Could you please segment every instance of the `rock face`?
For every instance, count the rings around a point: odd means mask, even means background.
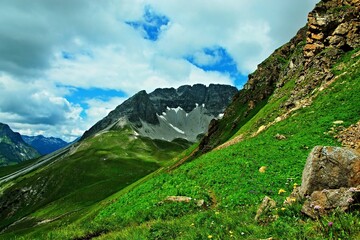
[[[39,153],[34,149],[23,141],[20,134],[12,131],[8,125],[0,123],[0,165],[6,165],[10,163],[16,163],[37,157],[39,156]]]
[[[302,212],[313,218],[316,218],[325,214],[332,210],[338,209],[344,211],[348,210],[353,206],[360,203],[360,154],[352,149],[337,147],[321,147],[317,146],[310,153],[303,171],[302,180],[302,185],[294,190],[291,197],[302,198],[306,197],[306,200],[302,208]]]
[[[299,30],[296,36],[287,43],[279,48],[267,59],[258,66],[256,71],[249,75],[248,81],[244,86],[244,88],[237,93],[232,102],[226,110],[222,120],[212,122],[208,132],[199,145],[199,154],[210,151],[226,141],[235,133],[254,115],[261,109],[271,95],[276,95],[282,87],[291,80],[295,79],[295,85],[291,91],[291,95],[280,107],[280,111],[287,112],[297,107],[312,94],[326,84],[334,79],[334,75],[331,70],[336,61],[347,52],[360,47],[360,32],[359,28],[360,24],[360,4],[359,0],[323,0],[318,3],[313,11],[308,14],[308,21],[305,27]]]
[[[321,147],[317,146],[310,153],[303,171],[301,188],[300,192],[302,196],[310,195],[315,191],[320,191],[324,189],[337,189],[343,187],[355,187],[360,185],[360,155],[351,149],[336,147]]]
[[[305,202],[302,208],[302,212],[311,217],[314,218],[327,214],[330,211],[337,209],[342,211],[346,211],[350,209],[354,204],[358,204],[360,201],[360,186],[357,188],[351,187],[353,188],[328,189],[325,189],[321,191],[314,191],[311,195]]]
[[[157,89],[149,94],[145,91],[141,91],[130,98],[120,105],[107,116],[85,132],[81,139],[94,135],[105,129],[110,129],[119,122],[120,118],[133,127],[135,131],[141,135],[157,139],[161,139],[171,141],[176,138],[183,138],[192,141],[196,141],[198,136],[206,132],[208,125],[212,119],[218,117],[222,114],[234,95],[237,91],[236,87],[225,85],[219,85],[211,84],[207,87],[201,84],[196,84],[192,86],[187,85],[177,88]]]
[[[59,138],[49,137],[45,137],[41,135],[35,136],[29,136],[21,135],[22,139],[28,144],[37,150],[40,154],[45,155],[51,153],[68,145],[69,143],[66,142]]]

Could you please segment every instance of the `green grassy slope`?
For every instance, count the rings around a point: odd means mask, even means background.
[[[309,105],[291,113],[289,117],[269,127],[255,137],[250,137],[260,124],[267,124],[265,119],[278,110],[278,105],[287,100],[286,93],[295,85],[290,81],[284,85],[252,119],[238,131],[247,136],[246,140],[220,150],[215,150],[179,167],[172,171],[159,171],[140,184],[135,185],[127,191],[120,192],[93,208],[93,212],[76,220],[72,224],[64,226],[62,221],[55,222],[51,225],[27,232],[24,239],[32,238],[67,239],[97,237],[99,239],[261,239],[272,237],[276,239],[360,239],[359,213],[343,214],[334,213],[333,215],[314,221],[300,214],[300,203],[283,209],[281,204],[292,190],[294,182],[300,184],[302,171],[308,154],[315,145],[340,145],[329,132],[334,126],[334,121],[343,120],[343,128],[360,120],[360,56],[358,48],[344,56],[333,68],[333,72],[339,77],[323,91],[316,90],[309,97],[313,97],[313,102]],[[275,214],[280,218],[273,222],[266,219],[260,224],[254,221],[257,206],[266,194],[277,201],[279,207]],[[198,207],[195,201],[188,203],[174,203],[164,202],[165,197],[173,195],[187,196],[197,200],[204,199],[206,207]],[[276,140],[275,134],[282,134],[287,137],[283,140]],[[258,171],[263,165],[268,169],[263,174]],[[21,232],[14,232],[3,237],[10,238]],[[326,224],[331,221],[335,223],[331,229]],[[279,194],[279,189],[284,189],[287,193]]]
[[[118,191],[159,168],[166,165],[175,155],[186,149],[190,144],[185,141],[175,141],[171,143],[167,142],[134,136],[131,128],[125,128],[119,131],[110,131],[101,135],[82,141],[73,153],[48,165],[23,176],[5,185],[0,201],[0,226],[8,231],[30,227],[42,221],[51,221],[57,218],[81,214],[86,211],[86,208]],[[12,226],[11,224],[19,219],[23,219]]]

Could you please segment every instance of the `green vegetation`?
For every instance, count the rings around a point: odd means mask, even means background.
[[[171,170],[161,169],[96,204],[89,202],[86,210],[81,209],[75,214],[61,218],[57,221],[29,229],[24,228],[4,234],[3,238],[10,239],[20,235],[25,235],[24,239],[65,239],[98,237],[98,239],[261,239],[272,237],[276,239],[360,239],[359,212],[347,214],[337,212],[325,217],[313,220],[300,214],[301,203],[283,207],[282,203],[291,192],[295,183],[300,184],[302,171],[308,154],[315,145],[339,145],[330,131],[334,125],[334,121],[343,120],[343,128],[359,121],[360,105],[360,56],[354,57],[355,50],[343,57],[332,71],[338,75],[338,79],[323,91],[318,90],[312,93],[314,98],[312,104],[293,112],[288,118],[273,125],[253,138],[249,137],[260,125],[270,123],[279,113],[279,107],[288,97],[289,90],[294,87],[294,81],[288,81],[278,93],[270,98],[267,105],[257,111],[255,115],[237,132],[248,136],[246,140],[226,148],[211,152]],[[114,161],[113,154],[134,160],[141,159],[142,168],[151,169],[154,163],[165,166],[166,164],[147,155],[153,151],[151,145],[161,149],[161,144],[152,144],[142,141],[141,145],[129,143],[123,149],[131,149],[130,153],[120,149],[118,132],[108,132],[109,136],[90,140],[87,144],[97,144],[103,140],[108,148],[89,153],[91,148],[86,147],[78,156],[85,165],[87,158],[104,158]],[[92,191],[85,191],[84,187],[78,186],[79,191],[67,199],[63,199],[54,203],[69,212],[77,202],[73,199],[87,199],[86,194],[98,194],[100,199],[111,193],[102,194],[103,187],[95,177],[92,185],[86,184]],[[274,199],[279,207],[271,214],[278,216],[277,220],[265,218],[259,223],[254,220],[257,207],[265,195]],[[164,201],[169,196],[187,196],[195,199],[189,203]],[[41,220],[54,210],[49,206],[31,215]],[[283,134],[287,139],[279,140],[275,139],[276,134]],[[204,200],[206,206],[197,206],[197,200]],[[156,157],[171,157],[160,151]],[[194,145],[185,154],[190,154],[198,147]],[[264,165],[267,169],[263,173],[258,170]],[[76,162],[76,155],[66,160]],[[119,172],[108,169],[105,173]],[[119,181],[110,186],[122,185]],[[84,207],[85,203],[74,208]],[[71,168],[80,167],[75,164]],[[99,184],[99,188],[91,188]],[[281,193],[280,189],[287,191]]]
[[[1,217],[0,224],[2,228],[19,219],[23,218],[20,222],[7,228],[9,232],[35,225],[42,221],[50,221],[59,218],[75,217],[84,212],[89,207],[115,193],[136,181],[163,166],[177,154],[189,147],[189,143],[185,141],[176,141],[171,143],[158,140],[154,141],[147,138],[136,137],[130,128],[125,128],[119,131],[111,131],[84,141],[75,149],[70,150],[70,153],[52,164],[32,172],[17,179],[10,184],[5,185],[5,189],[1,189],[3,195],[0,200],[2,206],[8,206],[0,212]],[[10,212],[15,208],[22,209],[14,214]]]

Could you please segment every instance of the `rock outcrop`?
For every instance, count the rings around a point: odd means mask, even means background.
[[[323,215],[332,210],[339,209],[344,211],[349,209],[355,204],[360,203],[360,154],[351,149],[336,147],[321,147],[317,146],[310,153],[304,168],[302,178],[302,183],[300,187],[295,189],[291,197],[303,198],[307,198],[302,208],[302,212],[313,218]]]
[[[360,155],[353,150],[339,147],[324,147],[316,146],[311,152],[307,160],[303,171],[301,188],[300,192],[303,196],[310,195],[315,191],[320,191],[324,189],[337,189],[343,187],[355,187],[360,185]]]
[[[302,212],[311,217],[314,218],[324,215],[331,211],[336,210],[344,211],[351,210],[351,208],[360,202],[360,186],[356,188],[354,187],[349,188],[329,189],[325,189],[321,191],[314,191],[311,195],[305,202],[302,207]]]
[[[344,129],[338,133],[335,137],[341,142],[343,146],[354,149],[355,150],[360,153],[360,121],[357,122],[357,123],[350,126],[348,128]]]

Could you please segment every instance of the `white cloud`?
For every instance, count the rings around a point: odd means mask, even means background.
[[[86,119],[80,117],[83,110],[79,103],[70,103],[65,99],[69,91],[66,87],[97,88],[121,90],[130,96],[143,88],[149,92],[158,87],[177,87],[184,84],[205,83],[221,83],[232,84],[232,79],[225,73],[202,71],[183,58],[190,55],[194,56],[194,61],[200,65],[210,65],[219,61],[218,57],[204,54],[203,49],[218,46],[226,50],[236,62],[239,71],[243,74],[248,74],[275,49],[289,40],[306,21],[307,14],[318,1],[312,0],[295,1],[277,0],[270,1],[252,0],[210,0],[205,2],[201,0],[192,0],[190,4],[183,1],[151,0],[118,1],[114,0],[95,1],[79,0],[35,0],[25,6],[22,0],[3,0],[0,12],[0,109],[0,120],[23,132],[32,133],[44,133],[69,139],[80,134],[96,121],[103,117],[123,99],[113,98],[107,102],[94,99],[87,100]],[[142,20],[145,6],[150,6],[157,12],[168,17],[170,21],[161,34],[156,42],[143,39],[140,33],[124,22]],[[63,59],[63,51],[73,55],[74,59]]]
[[[124,101],[127,99],[123,98],[115,97],[108,100],[109,101],[104,101],[96,99],[90,99],[86,101],[87,104],[89,108],[86,110],[87,118],[88,116],[87,123],[88,125],[86,129],[90,128],[90,127],[103,118],[111,111],[113,110]]]

